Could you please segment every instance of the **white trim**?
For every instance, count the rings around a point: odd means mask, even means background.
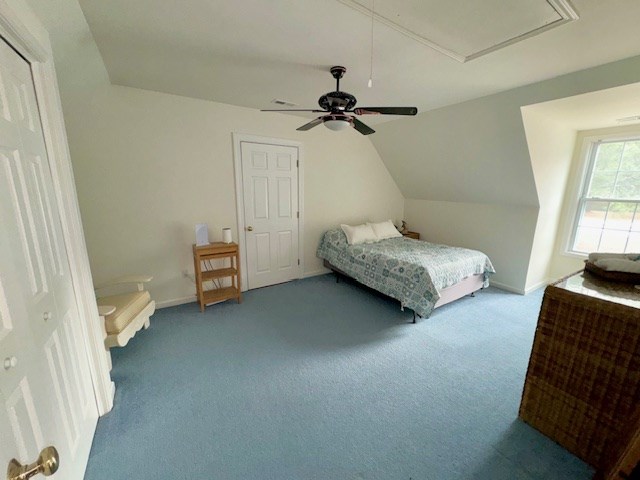
[[[579,148],[576,144],[574,151],[573,162],[574,166],[569,177],[574,179],[567,188],[566,199],[564,203],[564,211],[562,217],[566,220],[560,228],[561,241],[560,252],[563,256],[573,256],[577,253],[570,251],[573,234],[573,226],[576,220],[580,189],[586,174],[587,164],[584,160],[588,155],[591,143],[600,137],[589,136],[583,138]]]
[[[513,293],[519,294],[521,295],[525,295],[525,290],[518,288],[513,287],[502,283],[491,280],[490,282],[490,286]]]
[[[13,10],[6,2],[6,0],[0,0],[0,35],[21,55],[30,63],[40,62],[45,63],[51,60],[51,54],[21,21]]]
[[[571,200],[572,206],[572,217],[569,234],[566,239],[565,250],[566,253],[575,254],[580,252],[572,250],[575,239],[579,214],[577,210],[582,210],[583,197],[585,189],[585,185],[589,183],[593,173],[593,167],[595,163],[595,154],[600,143],[600,138],[589,138],[589,141],[585,138],[581,149],[580,168],[580,182],[575,185],[574,194]]]
[[[197,299],[195,295],[188,296],[179,298],[156,302],[156,308],[161,309],[184,304],[196,302]]]
[[[521,295],[526,295],[538,289],[551,283],[551,279],[546,279],[524,289],[520,288],[513,287],[503,283],[492,280],[490,282],[490,286],[496,287],[496,288]]]
[[[308,278],[316,276],[318,276],[331,273],[331,270],[323,268],[323,269],[316,270],[309,272],[304,273],[303,278]]]
[[[578,259],[585,259],[589,258],[587,253],[583,253],[568,251],[562,251],[561,254],[564,257]]]
[[[241,156],[241,142],[258,143],[280,146],[285,146],[297,148],[298,154],[298,210],[300,214],[298,221],[298,254],[300,261],[297,274],[298,279],[303,278],[304,266],[304,150],[302,142],[285,139],[259,136],[241,133],[232,132],[235,186],[237,218],[238,242],[241,259],[241,268],[243,273],[241,277],[241,291],[248,291],[247,276],[248,269],[247,265],[246,244],[244,234],[245,229],[244,208],[244,198]]]
[[[548,4],[552,7],[561,18],[525,33],[511,38],[492,46],[470,54],[466,56],[442,46],[435,42],[413,31],[412,31],[390,19],[374,12],[368,7],[355,0],[336,0],[339,2],[365,15],[369,18],[373,16],[375,20],[420,43],[461,63],[467,62],[540,34],[551,29],[579,19],[578,13],[568,0],[546,0]]]
[[[572,250],[577,230],[578,218],[581,210],[580,206],[592,173],[595,162],[595,156],[597,148],[600,144],[605,143],[636,140],[640,137],[640,133],[626,132],[618,132],[609,134],[589,135],[578,139],[581,143],[579,148],[575,147],[573,161],[577,163],[576,174],[572,175],[573,181],[568,187],[568,196],[565,202],[564,213],[565,222],[561,227],[561,242],[560,255],[567,257],[586,259],[588,254]]]
[[[302,143],[296,141],[298,150],[298,209],[299,213],[298,224],[298,254],[300,262],[298,269],[298,279],[304,278],[304,269],[305,263],[304,259],[305,255],[304,240],[304,164],[305,166],[304,157],[304,151]]]
[[[524,290],[524,294],[526,295],[542,287],[545,287],[551,283],[551,279],[546,279],[541,281],[533,285],[528,287]]]
[[[95,399],[99,416],[107,413],[113,407],[114,386],[110,376],[107,356],[103,344],[104,339],[94,295],[88,257],[80,216],[57,81],[54,67],[52,52],[35,37],[5,0],[0,0],[0,35],[6,40],[31,64],[36,96],[41,117],[44,137],[52,175],[54,193],[56,198],[62,229],[79,316],[82,321],[78,324],[87,357],[88,368],[91,374]]]

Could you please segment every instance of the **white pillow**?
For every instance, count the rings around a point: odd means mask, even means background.
[[[377,242],[378,238],[369,224],[365,224],[354,226],[350,226],[345,224],[341,224],[341,228],[347,237],[347,241],[349,245],[355,245],[365,243],[370,243]]]
[[[379,240],[389,239],[390,238],[401,237],[402,235],[396,228],[391,220],[386,221],[378,223],[368,223],[371,227],[378,239]]]

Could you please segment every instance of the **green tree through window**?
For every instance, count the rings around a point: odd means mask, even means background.
[[[588,171],[582,189],[572,239],[572,251],[581,253],[598,252],[640,252],[640,139],[594,142],[590,151],[590,159]]]

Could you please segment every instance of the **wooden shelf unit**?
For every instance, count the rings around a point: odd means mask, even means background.
[[[237,243],[229,243],[215,242],[202,246],[193,245],[194,266],[196,286],[196,296],[202,312],[207,304],[235,298],[239,304],[242,300],[239,251]],[[231,278],[231,286],[224,286],[205,290],[205,282],[224,279]],[[228,258],[231,265],[217,268],[211,266],[211,261],[224,260]],[[202,267],[205,262],[205,268]]]

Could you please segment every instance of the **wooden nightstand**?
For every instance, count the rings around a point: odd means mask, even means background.
[[[403,234],[403,236],[414,239],[418,240],[420,239],[420,235],[418,232],[414,232],[410,231],[408,232]]]
[[[238,245],[234,243],[215,242],[208,245],[200,246],[193,245],[194,266],[195,274],[197,299],[200,305],[202,312],[206,304],[235,298],[239,304],[242,300],[239,261],[239,254]],[[211,260],[217,260],[229,258],[229,267],[212,268]],[[231,278],[231,286],[220,286],[223,278]],[[215,287],[205,290],[204,282],[212,281]]]

